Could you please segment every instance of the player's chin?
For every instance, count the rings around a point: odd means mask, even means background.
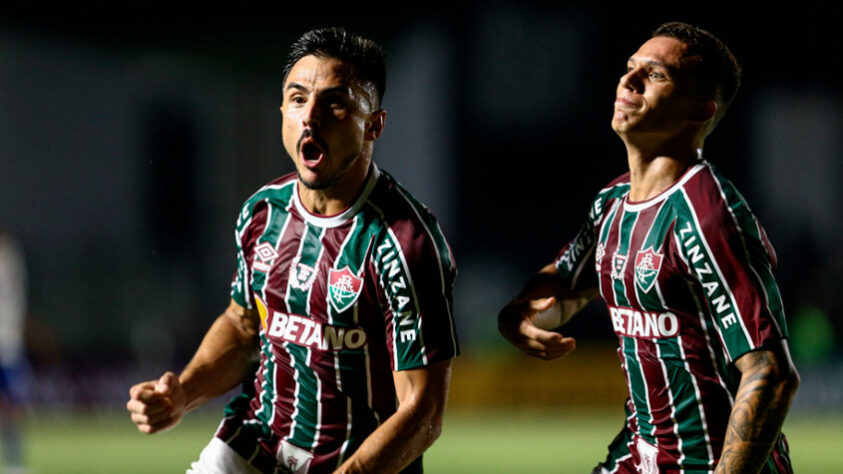
[[[303,172],[299,169],[297,173],[299,181],[308,189],[313,190],[320,190],[328,188],[331,184],[331,180],[320,177],[314,173],[310,172]]]

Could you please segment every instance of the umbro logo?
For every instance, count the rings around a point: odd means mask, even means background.
[[[274,247],[268,242],[263,242],[255,247],[253,265],[254,269],[267,274],[270,270],[274,259],[278,257],[278,254]]]

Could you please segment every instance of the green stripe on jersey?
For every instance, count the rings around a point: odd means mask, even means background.
[[[365,220],[365,213],[358,213],[353,220],[353,227],[344,240],[334,261],[333,270],[339,271],[347,266],[350,272],[359,277],[368,254],[373,244],[374,238],[381,229],[380,224],[377,220]],[[357,302],[339,313],[330,301],[330,294],[326,293],[326,306],[330,324],[352,327],[357,325],[355,318]]]
[[[272,354],[270,348],[271,346],[264,331],[262,329],[260,334],[261,344],[261,350],[264,356],[263,379],[259,396],[261,401],[261,407],[255,412],[255,417],[262,421],[261,425],[266,435],[269,435],[270,428],[274,415],[275,407],[274,400],[276,396],[276,392],[274,384],[277,368],[277,363]]]
[[[680,451],[684,455],[683,463],[693,465],[707,465],[711,460],[709,454],[708,437],[699,435],[707,432],[703,418],[702,404],[691,374],[686,366],[680,345],[681,339],[660,339],[656,341],[661,358],[664,365],[665,374],[675,411],[674,419],[676,423],[675,427]]]
[[[675,216],[672,206],[663,204],[659,209],[642,243],[641,248],[644,251],[651,249],[656,253],[664,257],[664,248],[665,236],[674,220]],[[658,281],[654,282],[648,291],[644,291],[638,284],[638,277],[637,270],[633,268],[635,285],[634,285],[637,299],[640,307],[647,311],[657,311],[661,312],[667,310],[660,295],[660,289],[658,285]],[[630,255],[630,265],[636,265],[637,255]]]
[[[619,273],[621,277],[613,279],[613,291],[615,296],[615,300],[618,306],[630,307],[630,303],[627,294],[627,289],[625,286],[625,280],[623,277],[630,266],[634,265],[629,254],[629,249],[634,227],[638,217],[638,212],[628,212],[622,209],[620,226],[618,234],[619,240],[617,249],[611,257],[612,273],[614,276],[618,259],[624,259],[623,268]]]
[[[263,326],[261,326],[261,350],[266,358],[262,373],[264,381],[261,385],[261,392],[259,396],[261,400],[261,406],[256,415],[268,428],[271,424],[275,409],[274,400],[277,395],[275,385],[275,379],[277,370],[276,361],[272,355],[270,348]],[[269,204],[267,212],[267,221],[263,234],[256,240],[255,245],[266,242],[276,248],[283,231],[290,219],[290,214]],[[267,282],[267,277],[265,273],[255,270],[252,275],[251,289],[265,302],[266,298],[265,289]],[[259,192],[255,195],[268,199],[267,194],[275,193],[285,190],[269,189]]]
[[[375,255],[375,260],[380,278],[380,282],[388,300],[390,309],[393,314],[393,337],[394,370],[404,370],[418,367],[426,364],[426,356],[420,330],[420,310],[414,286],[408,270],[403,250],[394,234],[388,227],[376,244]]]
[[[368,376],[368,368],[369,364],[368,347],[365,345],[358,349],[348,349],[334,353],[334,364],[337,375],[337,383],[340,390],[347,394],[348,414],[346,433],[346,440],[337,463],[343,462],[347,453],[354,453],[370,433],[379,425],[368,403],[372,396]],[[365,220],[366,213],[358,213],[354,218],[353,227],[344,240],[334,261],[334,270],[340,270],[346,267],[358,277],[365,261],[374,237],[381,229],[379,220]],[[330,324],[349,327],[357,326],[357,302],[339,314],[329,300],[325,302]],[[360,375],[366,373],[366,378]],[[331,297],[326,294],[326,299]]]
[[[284,345],[291,358],[291,363],[296,375],[295,407],[291,432],[289,436],[291,442],[296,445],[304,447],[314,446],[319,425],[319,382],[315,373],[309,366],[310,349],[286,341]],[[298,265],[306,265],[312,269],[316,267],[323,250],[321,239],[325,233],[325,229],[306,223],[298,255],[299,259]],[[313,285],[307,285],[303,288],[288,284],[286,300],[289,311],[294,314],[308,316],[309,297]],[[297,269],[291,269],[291,273],[297,274]]]
[[[747,260],[751,269],[757,276],[761,282],[769,310],[774,317],[783,337],[788,337],[788,331],[785,319],[782,299],[774,275],[774,271],[772,267],[772,256],[768,252],[764,242],[765,238],[761,234],[761,226],[757,219],[752,213],[743,197],[732,184],[715,173],[714,175],[722,191],[728,206],[734,216],[739,230]]]
[[[701,284],[710,309],[711,324],[716,324],[727,348],[730,360],[734,360],[734,354],[743,354],[752,349],[752,343],[744,328],[736,303],[736,299],[724,279],[720,268],[712,254],[706,240],[699,227],[699,218],[691,205],[686,193],[683,189],[681,194],[685,199],[676,201],[676,206],[679,213],[676,225],[674,228],[680,244],[680,251]]]
[[[631,393],[631,398],[634,405],[639,434],[648,442],[655,445],[656,443],[652,434],[654,430],[649,409],[648,388],[642,370],[642,365],[638,357],[638,340],[632,337],[622,336],[624,358],[626,362],[627,376],[629,380],[629,386],[632,388]]]

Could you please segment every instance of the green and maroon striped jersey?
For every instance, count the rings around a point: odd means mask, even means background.
[[[365,438],[395,411],[397,404],[392,372],[422,367],[458,355],[458,345],[452,313],[452,291],[456,270],[452,253],[433,215],[392,178],[372,165],[364,189],[352,205],[340,214],[328,218],[308,213],[298,198],[296,174],[288,174],[263,187],[245,203],[236,223],[237,269],[232,284],[232,299],[245,307],[257,309],[260,315],[260,362],[253,385],[230,403],[217,435],[263,472],[325,473],[331,472],[358,448]],[[421,472],[420,457],[404,472]]]
[[[743,354],[788,336],[781,299],[774,277],[776,257],[762,227],[734,186],[714,171],[709,163],[702,161],[691,167],[672,187],[647,202],[630,202],[628,172],[599,192],[586,221],[573,241],[560,251],[555,262],[559,275],[575,289],[597,286],[608,307],[613,327],[619,341],[618,353],[628,388],[626,432],[611,446],[612,452],[603,467],[609,472],[624,472],[621,463],[636,465],[640,472],[711,472],[721,454],[728,420],[741,377],[733,362]],[[765,472],[790,472],[790,465],[783,437],[773,451]]]

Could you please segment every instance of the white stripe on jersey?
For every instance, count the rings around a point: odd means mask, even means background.
[[[293,411],[290,417],[290,429],[288,434],[282,438],[285,440],[289,440],[293,438],[298,424],[296,419],[299,412],[299,407],[301,403],[300,392],[300,384],[296,381],[293,397],[294,400],[293,405]],[[296,359],[291,354],[289,359],[290,361],[289,365],[293,370],[293,380],[297,381],[299,378],[299,371],[296,367]],[[290,342],[286,341],[282,341],[281,344],[289,355],[289,348]],[[277,426],[273,415],[273,423],[269,426]],[[273,400],[273,406],[275,406],[275,400]],[[276,396],[278,391],[276,389]]]
[[[692,372],[686,355],[684,349],[682,341],[682,336],[680,335],[677,339],[679,350],[686,370],[690,375],[696,398],[698,402],[697,405],[700,415],[700,419],[705,439],[707,452],[709,459],[709,466],[713,466],[714,462],[714,458],[711,443],[711,439],[705,415],[701,401],[702,398],[697,379]]]
[[[266,382],[274,387],[272,401],[270,409],[271,411],[269,419],[272,427],[276,422],[276,406],[278,398],[278,390],[275,386],[276,380],[278,362],[271,350],[269,350],[269,360],[273,365],[273,372],[270,379]],[[289,212],[276,238],[277,239],[273,246],[276,252],[280,249],[282,238],[286,231],[291,220]],[[272,223],[273,215],[273,206],[270,205],[269,198],[264,199],[267,205],[267,217],[262,235],[266,233]],[[268,285],[269,275],[267,274],[263,285],[260,290],[261,299],[265,302],[267,301],[266,289]],[[260,408],[256,411],[255,416],[263,412],[267,407],[261,402]],[[263,400],[263,386],[261,393],[257,394],[258,400]],[[259,331],[265,331],[262,326]],[[269,313],[269,308],[267,307],[267,313]],[[272,186],[281,188],[282,186]]]
[[[386,221],[383,211],[377,206],[372,201],[367,202],[381,217],[383,225],[396,248],[396,252],[401,262],[403,270],[406,275],[408,280],[407,285],[411,292],[415,308],[415,312],[420,325],[421,318],[418,298],[416,292],[404,254],[403,248],[393,231]],[[394,367],[397,369],[399,365],[398,361],[397,336],[397,321],[393,325],[393,349]],[[422,334],[419,325],[418,337],[421,347],[422,360],[424,365],[427,365],[427,357]],[[387,294],[387,289],[384,287],[384,293]]]
[[[625,202],[624,207],[633,213],[650,207],[665,200],[676,191],[681,189],[684,193],[684,184],[701,170],[707,167],[704,161],[695,165],[689,170],[675,183],[655,197],[646,201],[638,203],[633,203]]]
[[[325,248],[322,240],[325,236],[327,234],[326,229],[323,228],[318,236],[318,240],[320,241],[320,249],[318,254],[314,262],[313,266],[314,272],[318,274],[319,264],[325,253]],[[305,303],[305,311],[306,315],[311,315],[311,303],[312,285],[306,290]],[[303,242],[305,240],[305,236],[303,233],[302,240]],[[327,290],[326,294],[330,292]],[[314,278],[318,278],[315,275]],[[305,233],[306,231],[306,226],[305,227]]]
[[[738,320],[745,336],[748,344],[750,348],[754,347],[754,344],[745,325],[743,316],[741,313],[734,294],[729,286],[711,249],[704,234],[704,232],[700,224],[696,209],[694,208],[689,196],[683,187],[681,191],[690,211],[690,214],[693,219],[701,241],[704,246],[708,256],[719,278],[724,290],[729,297],[737,315]],[[692,266],[688,266],[692,275],[694,271]],[[729,355],[730,360],[732,360],[730,353]]]
[[[436,240],[427,224],[411,201],[400,187],[396,186],[395,188],[398,192],[405,200],[416,215],[419,221],[424,228],[430,239],[432,245],[436,254],[439,271],[442,294],[445,301],[448,319],[450,323],[451,337],[453,342],[454,354],[457,354],[456,340],[454,329],[455,325],[453,319],[452,310],[448,301],[445,283],[444,271],[442,267],[442,260]],[[449,258],[453,266],[454,258],[437,222],[438,235],[442,236],[449,251]],[[419,337],[423,334],[422,327],[423,322],[421,315],[419,315]]]
[[[347,403],[347,421],[346,434],[345,441],[342,443],[340,451],[337,462],[337,468],[344,462],[350,440],[352,425],[352,400],[350,397],[346,397]]]
[[[678,450],[680,454],[678,461],[679,466],[683,464],[686,457],[684,450],[684,440],[679,434],[679,425],[676,418],[676,409],[674,395],[671,384],[669,380],[669,376],[658,342],[656,342],[656,347],[658,358],[664,377],[664,385],[667,389],[669,398],[669,405],[671,409],[670,416],[673,426],[673,430],[678,443]],[[665,300],[657,278],[654,285],[658,297],[663,307],[667,308]],[[681,332],[677,337],[676,344],[682,344]],[[694,374],[689,374],[692,378]]]
[[[770,298],[763,280],[752,264],[752,260],[749,255],[745,237],[744,236],[744,230],[740,225],[738,220],[733,211],[718,179],[713,179],[718,188],[721,198],[726,205],[726,207],[735,224],[738,234],[741,239],[746,258],[747,265],[755,276],[764,295],[765,303],[765,308],[770,308]],[[756,217],[752,216],[757,228],[759,232],[759,239],[766,253],[766,247],[763,243],[763,231]],[[772,316],[772,320],[779,334],[783,334],[777,318]],[[735,192],[738,194],[741,201],[746,202],[736,189]],[[779,304],[783,309],[783,302],[779,299]],[[772,267],[768,270],[772,275]]]

